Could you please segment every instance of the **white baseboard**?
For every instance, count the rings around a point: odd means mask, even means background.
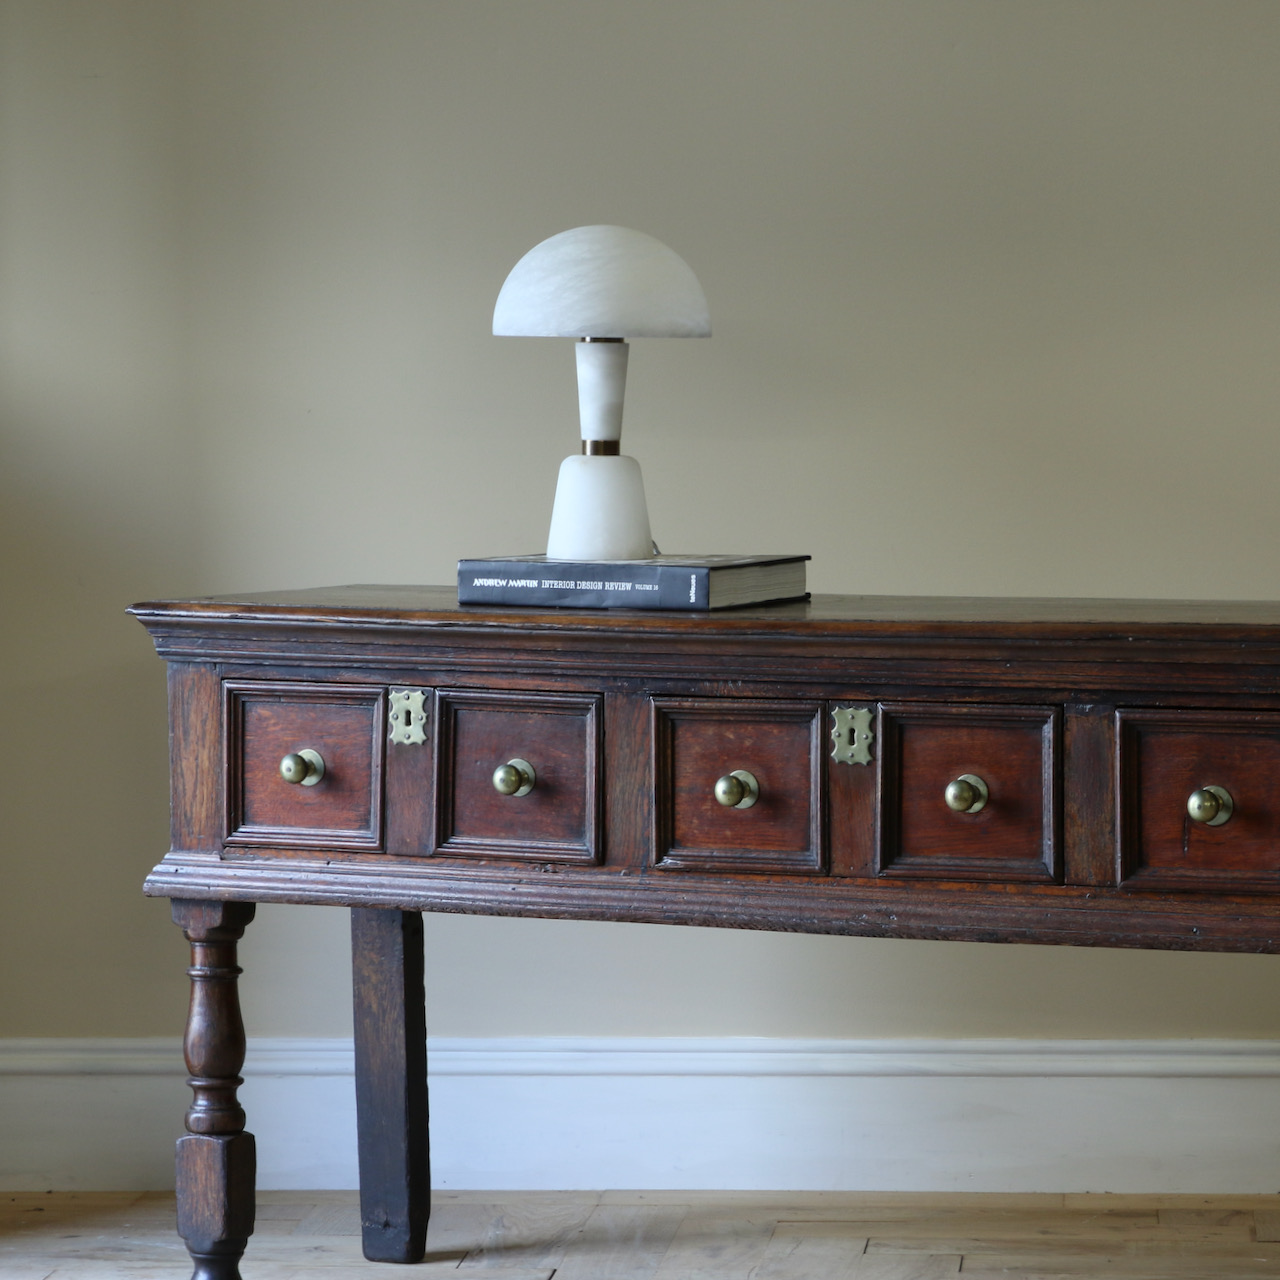
[[[433,1040],[430,1045],[433,1177],[436,1186],[466,1188],[832,1189],[1273,1193],[1280,1190],[1280,1043],[1252,1041],[850,1041],[563,1039]],[[188,1095],[179,1044],[168,1040],[0,1040],[0,1189],[159,1189],[172,1184],[172,1150]],[[269,1039],[251,1042],[242,1096],[259,1142],[259,1185],[266,1190],[356,1186],[353,1056],[349,1040]]]

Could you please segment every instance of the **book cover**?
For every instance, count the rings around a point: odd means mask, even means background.
[[[806,556],[661,555],[642,560],[594,562],[551,560],[543,555],[460,560],[458,566],[458,595],[460,604],[525,605],[535,607],[618,608],[696,611],[806,598]]]

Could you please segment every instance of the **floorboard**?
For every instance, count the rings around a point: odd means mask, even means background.
[[[406,1280],[853,1280],[1189,1280],[1280,1277],[1280,1196],[939,1195],[878,1193],[582,1192],[444,1192],[436,1194],[425,1263],[404,1274]],[[184,1280],[191,1274],[184,1247],[175,1234],[172,1195],[125,1193],[0,1193],[0,1275],[6,1280]],[[391,1269],[361,1257],[355,1192],[261,1192],[257,1228],[242,1270],[245,1280],[392,1280]]]

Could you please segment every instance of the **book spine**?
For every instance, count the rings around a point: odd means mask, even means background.
[[[552,565],[494,561],[460,561],[458,571],[459,603],[521,605],[534,607],[625,608],[677,610],[706,610],[709,606],[709,572],[705,567],[633,564],[599,565],[565,562]]]

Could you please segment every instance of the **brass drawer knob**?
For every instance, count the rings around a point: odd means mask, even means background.
[[[989,798],[989,790],[983,779],[975,775],[965,774],[948,783],[944,793],[945,802],[950,809],[958,813],[977,813],[985,807]]]
[[[533,790],[536,782],[536,772],[529,762],[520,758],[514,758],[495,769],[492,779],[495,790],[501,795],[516,798],[524,796]]]
[[[759,788],[756,778],[747,770],[736,770],[716,780],[714,791],[715,798],[721,806],[743,809],[753,806],[759,798]]]
[[[297,752],[285,755],[280,762],[279,771],[285,782],[296,785],[315,786],[325,775],[325,762],[319,753],[309,748],[305,748]]]
[[[1232,815],[1234,808],[1233,800],[1229,792],[1220,786],[1211,785],[1192,791],[1187,803],[1187,813],[1194,822],[1209,826],[1219,826],[1227,822]]]

